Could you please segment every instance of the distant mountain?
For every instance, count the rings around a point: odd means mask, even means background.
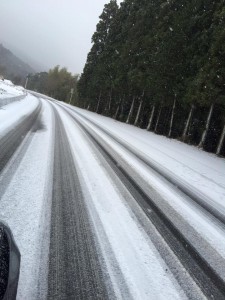
[[[35,73],[35,70],[31,68],[31,67],[16,56],[9,50],[5,48],[1,43],[0,46],[0,75],[2,75],[18,84],[23,83],[25,77],[30,73]]]
[[[6,48],[10,49],[10,50],[14,55],[18,57],[25,62],[32,68],[37,72],[47,71],[50,68],[46,66],[38,61],[37,62],[35,55],[33,58],[33,55],[29,55],[30,53],[20,49],[14,45],[8,43]],[[4,43],[3,44],[4,46]]]

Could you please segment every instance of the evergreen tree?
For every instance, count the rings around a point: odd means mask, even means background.
[[[225,50],[225,15],[224,0],[213,1],[207,0],[192,0],[188,1],[180,0],[124,0],[118,8],[116,1],[111,1],[105,6],[92,39],[93,45],[78,85],[80,99],[84,107],[142,127],[169,136],[175,137],[200,146],[210,151],[225,154],[225,105],[224,101],[225,91],[225,62],[224,58]]]
[[[105,103],[101,102],[101,98],[107,99],[111,102],[113,83],[112,61],[110,57],[112,49],[109,45],[110,45],[112,34],[110,34],[110,30],[113,23],[118,10],[118,6],[116,0],[111,0],[109,4],[106,4],[102,13],[100,16],[100,20],[96,27],[96,31],[93,35],[92,40],[93,45],[91,50],[88,56],[84,71],[81,76],[79,84],[79,90],[80,96],[85,98],[85,101],[91,104],[93,109],[102,111],[104,106],[106,109]],[[97,101],[97,106],[95,105]]]

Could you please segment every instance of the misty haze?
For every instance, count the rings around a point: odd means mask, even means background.
[[[20,58],[31,65],[37,71],[46,71],[50,68],[59,65],[67,67],[72,73],[81,73],[86,60],[87,54],[91,46],[91,36],[95,30],[98,18],[101,13],[106,0],[86,0],[84,1],[70,0],[63,1],[59,0],[40,0],[36,1],[22,0],[11,1],[4,0],[0,2],[0,42],[7,48]]]

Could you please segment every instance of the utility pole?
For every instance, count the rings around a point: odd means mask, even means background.
[[[71,104],[72,96],[73,98],[74,88],[71,88],[70,95],[71,93],[70,98],[69,104]]]
[[[25,90],[27,88],[28,80],[29,78],[27,74],[25,85]]]

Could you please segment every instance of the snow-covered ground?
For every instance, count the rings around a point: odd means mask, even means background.
[[[87,128],[98,137],[100,141],[110,149],[113,156],[118,156],[122,159],[118,163],[124,166],[143,189],[153,198],[155,202],[189,241],[208,262],[224,279],[225,239],[225,228],[216,222],[190,199],[184,195],[172,185],[168,183],[150,168],[108,135],[108,132],[112,134],[123,143],[124,143],[158,165],[177,177],[182,182],[186,182],[188,187],[200,192],[201,195],[206,197],[205,201],[210,201],[210,204],[224,212],[225,205],[224,200],[225,190],[224,186],[225,172],[225,160],[174,140],[171,140],[119,122],[77,108],[73,108],[74,112],[73,115]],[[114,206],[109,204],[111,199],[116,197],[109,188],[107,183],[103,179],[103,174],[101,174],[96,165],[89,167],[93,164],[90,161],[91,154],[84,151],[85,147],[83,143],[79,151],[84,157],[77,160],[83,173],[86,173],[84,181],[88,187],[93,202],[97,205],[104,205],[95,207],[100,218],[103,218],[102,211],[106,210],[114,216],[116,216],[116,220],[110,220],[110,214],[102,221],[105,232],[108,219],[111,227],[114,224],[119,223],[119,218],[126,219],[121,208],[112,213]],[[82,137],[74,137],[74,141],[72,145],[76,152],[76,158],[79,154],[77,153]],[[123,246],[121,241],[117,243],[117,235],[112,244],[112,248],[115,247],[115,253],[118,253],[118,249],[115,244]],[[129,232],[129,229],[125,226],[120,224],[117,230],[114,226],[116,233],[123,228]],[[101,195],[101,186],[107,194]],[[81,117],[80,114],[88,118],[91,122]],[[70,133],[70,138],[75,135],[75,131]],[[118,211],[123,215],[118,217]],[[128,227],[132,227],[127,220]],[[109,232],[106,237],[111,237]],[[98,123],[99,127],[94,126]],[[67,126],[68,130],[71,126]],[[123,233],[123,237],[127,235]],[[131,294],[135,294],[134,290]]]
[[[136,219],[134,215],[127,207],[123,200],[121,193],[104,170],[101,163],[96,157],[85,137],[80,130],[74,124],[73,120],[69,118],[60,108],[58,108],[68,135],[76,162],[87,198],[89,193],[89,199],[88,204],[96,232],[99,237],[102,250],[113,285],[114,290],[116,294],[116,299],[182,299],[186,299],[185,295],[174,279],[171,273],[167,272],[168,267],[158,253],[153,244]],[[113,268],[112,255],[107,251],[109,247],[113,253],[119,266],[123,279],[119,275]],[[106,233],[107,239],[105,241],[102,231]],[[125,283],[124,288],[120,285],[124,279]],[[100,219],[100,223],[96,220]]]
[[[19,125],[19,124],[26,116],[31,114],[37,107],[39,102],[37,98],[29,94],[26,97],[20,101],[16,101],[9,104],[5,107],[1,109],[0,110],[0,138],[6,134],[14,128]]]
[[[20,126],[21,122],[34,111],[41,102],[42,109],[35,127],[30,130],[10,160],[0,174],[0,218],[9,224],[21,252],[21,268],[18,292],[18,299],[28,300],[45,299],[47,288],[48,260],[50,233],[52,190],[54,186],[53,177],[55,141],[55,108],[64,126],[74,160],[74,164],[80,180],[81,188],[92,226],[104,263],[105,273],[110,279],[107,283],[113,290],[117,299],[186,299],[194,295],[194,299],[205,299],[203,294],[189,273],[182,267],[181,263],[154,226],[149,217],[151,211],[146,212],[140,207],[133,194],[122,182],[99,151],[68,113],[69,112],[90,132],[94,135],[101,145],[109,150],[112,155],[118,159],[118,164],[126,169],[129,174],[152,200],[168,217],[178,229],[225,281],[225,228],[189,198],[182,194],[175,186],[168,182],[137,157],[134,153],[138,153],[148,161],[177,179],[191,189],[199,193],[203,198],[222,212],[225,208],[225,160],[196,148],[96,114],[64,104],[65,111],[57,102],[37,98],[29,93],[23,100],[9,104],[0,110],[0,139]],[[11,89],[16,89],[7,81],[9,89],[5,95],[13,93]],[[23,89],[16,88],[21,94]],[[168,254],[163,256],[163,251]],[[133,149],[133,153],[128,150]]]
[[[39,125],[40,127],[31,132],[24,141],[0,176],[0,185],[6,188],[0,202],[0,220],[7,222],[13,233],[21,254],[21,266],[17,300],[30,300],[43,299],[37,295],[42,293],[39,288],[40,284],[40,274],[42,274],[41,285],[43,290],[46,282],[48,265],[48,256],[49,230],[52,183],[52,166],[53,158],[52,154],[53,140],[53,125],[52,112],[48,103],[43,102],[42,114]],[[12,130],[12,124],[16,124],[18,118],[22,118],[25,113],[29,115],[37,104],[38,100],[34,97],[30,95],[26,99],[21,102],[8,105],[5,111],[0,113],[0,119],[2,114],[7,114],[5,125],[8,125],[7,129]],[[49,224],[46,225],[46,219]],[[16,115],[19,110],[20,114]],[[18,156],[20,161],[18,162]]]
[[[83,110],[77,108],[73,108],[75,112],[78,112],[104,129],[113,134],[139,153],[141,153],[147,158],[169,171],[171,175],[175,175],[181,182],[185,182],[189,188],[194,190],[203,196],[204,201],[209,201],[209,204],[217,209],[225,216],[225,160],[191,146],[182,143],[175,140],[171,140],[166,138],[126,124]],[[181,194],[174,186],[168,183],[132,154],[111,138],[107,134],[87,120],[75,114],[78,119],[104,141],[109,148],[113,149],[115,154],[119,155],[122,159],[121,163],[126,162],[125,166],[135,179],[139,176],[139,185],[150,195],[154,198],[156,194],[161,196],[156,199],[156,203],[169,217],[173,222],[202,255],[204,256],[206,260],[211,262],[214,267],[219,265],[217,260],[211,261],[212,255],[210,246],[225,260],[225,228],[215,222],[197,205],[189,199]],[[224,269],[225,265],[222,259],[221,264],[217,270],[224,279]],[[180,216],[183,220],[181,223]],[[203,237],[204,243],[201,242]]]
[[[76,111],[82,114],[111,133],[118,137],[124,142],[131,146],[151,161],[155,163],[162,168],[175,175],[182,181],[187,182],[189,186],[201,192],[202,194],[225,207],[225,159],[217,157],[216,155],[207,153],[201,150],[196,147],[185,144],[176,140],[166,138],[136,127],[131,125],[128,125],[100,115],[80,109],[76,108]]]
[[[24,88],[20,86],[15,86],[10,80],[6,80],[0,80],[0,102],[1,100],[1,99],[6,98],[17,96],[23,95],[25,92]]]

